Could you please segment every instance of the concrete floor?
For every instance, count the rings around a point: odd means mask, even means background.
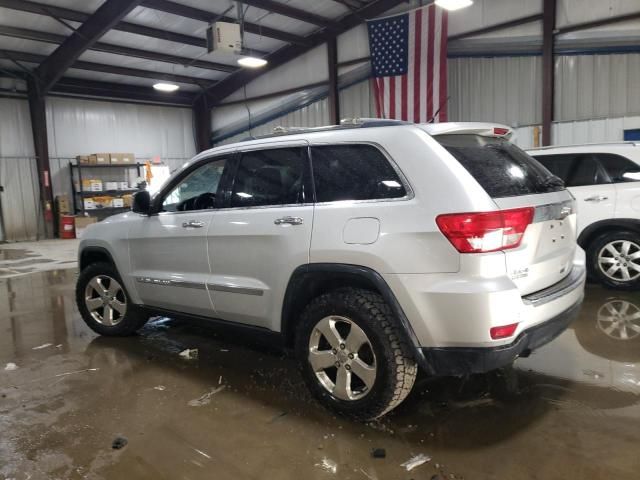
[[[242,340],[223,338],[209,331],[165,319],[152,320],[137,337],[118,339],[96,337],[81,321],[73,298],[75,271],[58,269],[0,280],[0,479],[106,478],[123,479],[426,479],[639,479],[640,463],[640,294],[619,294],[590,285],[581,315],[567,332],[527,359],[520,359],[513,370],[461,380],[422,381],[410,398],[381,421],[364,425],[334,417],[310,399],[292,360],[263,348],[242,346]],[[618,330],[602,319],[608,312],[625,308],[630,319],[627,339],[619,339]],[[399,464],[420,453],[433,459],[408,473]],[[199,360],[186,361],[177,356],[184,348],[199,348]],[[120,435],[129,441],[123,449],[112,450],[112,441]],[[370,450],[385,447],[386,459],[372,459]],[[8,363],[16,364],[16,370],[6,370]]]

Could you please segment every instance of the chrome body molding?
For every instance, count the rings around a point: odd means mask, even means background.
[[[169,286],[196,289],[205,290],[206,288],[205,284],[200,282],[193,282],[181,280],[173,279],[166,279],[146,277],[136,277],[136,282],[157,285]]]
[[[229,285],[215,284],[207,284],[207,287],[209,290],[221,292],[234,293],[249,295],[257,296],[261,296],[265,293],[262,289]]]

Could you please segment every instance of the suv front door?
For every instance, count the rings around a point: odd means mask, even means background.
[[[283,299],[290,276],[297,267],[308,263],[313,219],[313,203],[307,144],[300,142],[288,143],[269,146],[261,145],[260,150],[244,151],[238,154],[233,181],[225,194],[224,207],[216,211],[215,219],[209,231],[208,242],[212,274],[208,287],[219,318],[279,331]]]
[[[159,213],[146,217],[141,217],[129,230],[129,244],[131,265],[130,274],[139,296],[145,305],[199,315],[214,317],[215,313],[206,286],[210,273],[207,245],[207,232],[212,223],[222,179],[230,157],[219,157],[196,165],[178,178],[154,199],[154,207]]]

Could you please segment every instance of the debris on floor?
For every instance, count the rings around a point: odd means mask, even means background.
[[[159,385],[152,388],[156,389],[154,390],[162,391],[166,390],[166,387],[163,385]]]
[[[315,464],[314,466],[318,467],[330,473],[335,474],[337,473],[337,463],[334,461],[325,457],[322,458],[321,462]]]
[[[419,466],[430,461],[432,459],[428,455],[422,454],[418,454],[400,465],[400,466],[405,467],[408,472]]]
[[[6,364],[5,370],[8,371],[12,371],[18,369],[18,366],[14,363],[10,362]]]
[[[198,407],[206,405],[211,402],[211,397],[216,394],[225,389],[225,384],[220,386],[212,389],[208,392],[196,399],[190,400],[188,403],[189,406]]]
[[[127,438],[120,436],[118,436],[113,440],[112,445],[112,449],[116,449],[117,450],[121,449],[125,446],[126,446],[128,442]]]
[[[39,350],[47,348],[53,346],[53,344],[51,343],[46,343],[32,348],[32,350]]]
[[[373,458],[385,458],[386,456],[386,450],[383,448],[374,448],[373,450],[372,448],[371,454]]]
[[[179,356],[187,360],[193,360],[198,359],[198,350],[199,349],[196,348],[192,349],[186,349],[180,352]]]

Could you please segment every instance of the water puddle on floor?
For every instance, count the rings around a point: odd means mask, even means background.
[[[400,407],[379,421],[359,424],[330,414],[311,399],[292,358],[239,337],[229,338],[207,329],[164,318],[151,321],[137,336],[125,338],[97,337],[80,319],[74,300],[75,272],[68,270],[36,273],[0,282],[0,432],[0,464],[0,478],[145,478],[236,479],[241,478],[440,479],[637,479],[640,468],[640,300],[638,294],[619,294],[590,285],[580,317],[561,336],[526,359],[519,359],[513,368],[467,378],[420,379],[413,393]],[[432,458],[409,472],[400,465],[420,455]],[[198,349],[198,359],[184,359],[178,354],[186,349]],[[385,449],[385,458],[372,458],[372,449]]]

